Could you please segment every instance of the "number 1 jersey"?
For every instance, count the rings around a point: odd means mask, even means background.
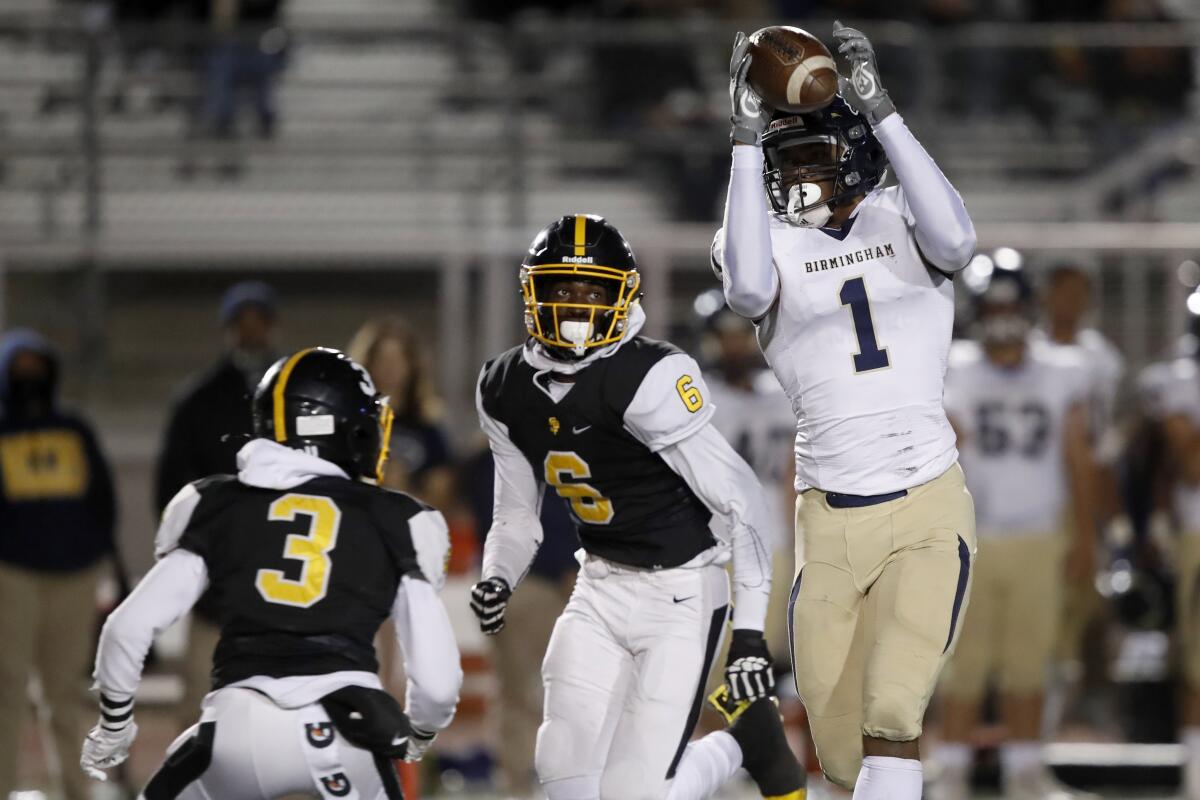
[[[955,438],[941,404],[954,312],[954,289],[950,278],[926,264],[913,234],[914,222],[901,188],[893,187],[869,193],[841,230],[802,228],[770,216],[770,232],[773,260],[780,281],[777,301],[758,325],[759,345],[791,402],[796,418],[796,490],[811,488],[856,495],[877,495],[911,488],[936,478],[956,461]],[[723,265],[724,231],[713,242],[713,261]]]

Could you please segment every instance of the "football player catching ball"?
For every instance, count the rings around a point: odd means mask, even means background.
[[[834,37],[852,69],[829,106],[807,114],[773,113],[746,82],[748,41],[739,33],[730,67],[733,161],[723,226],[713,244],[713,260],[731,309],[757,323],[760,346],[797,412],[798,572],[792,591],[793,665],[823,770],[858,800],[919,800],[923,786],[919,746],[924,710],[954,643],[968,595],[975,548],[974,515],[942,400],[954,309],[953,275],[974,255],[975,231],[962,200],[903,122],[883,85],[870,41],[858,30],[835,24]],[[890,163],[900,185],[881,187]]]

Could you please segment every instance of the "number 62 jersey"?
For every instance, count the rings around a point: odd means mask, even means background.
[[[950,278],[927,264],[912,232],[913,221],[901,189],[894,187],[870,192],[841,230],[796,227],[773,216],[769,220],[771,250],[779,282],[777,301],[758,323],[758,336],[764,355],[789,397],[797,418],[796,451],[796,487],[859,495],[877,495],[914,487],[937,477],[956,462],[955,437],[941,404],[954,315],[954,289]],[[725,237],[722,229],[713,244],[713,263],[723,267]]]

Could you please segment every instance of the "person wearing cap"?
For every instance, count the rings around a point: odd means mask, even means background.
[[[67,800],[87,798],[86,780],[74,765],[83,728],[81,701],[93,640],[97,589],[107,558],[114,553],[115,499],[109,468],[90,425],[81,417],[61,410],[57,401],[60,368],[58,355],[44,338],[24,328],[0,336],[0,517],[3,521],[0,554],[0,719],[0,799],[15,791],[23,720],[29,704],[27,689],[31,671],[37,671],[60,765],[63,790]]]
[[[157,465],[154,496],[156,510],[161,514],[173,496],[185,485],[208,475],[237,472],[236,453],[253,430],[249,401],[255,386],[276,358],[275,343],[279,300],[274,289],[264,282],[246,281],[230,286],[220,301],[218,317],[225,339],[225,350],[213,366],[189,380],[173,404]],[[190,724],[196,708],[207,691],[212,652],[219,637],[220,609],[208,594],[196,606],[191,621],[187,653],[183,667],[184,693],[180,706],[182,724]]]

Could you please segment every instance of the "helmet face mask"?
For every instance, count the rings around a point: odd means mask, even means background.
[[[590,215],[576,215],[562,218],[543,230],[534,241],[520,271],[520,281],[525,311],[525,324],[529,336],[542,344],[551,355],[566,360],[582,359],[591,350],[619,342],[626,332],[629,313],[640,297],[640,275],[628,245],[617,230],[601,218]]]
[[[769,200],[775,213],[793,224],[808,227],[818,227],[826,222],[837,207],[848,204],[853,198],[866,194],[882,182],[886,172],[886,156],[866,121],[838,95],[827,108],[807,114],[777,114],[763,135],[764,166],[763,179]]]

